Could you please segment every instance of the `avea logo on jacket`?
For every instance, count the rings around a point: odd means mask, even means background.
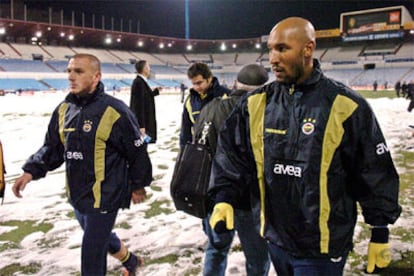
[[[302,177],[302,168],[297,166],[281,164],[280,163],[276,163],[274,166],[273,172],[278,175],[285,175],[292,176],[300,178]]]

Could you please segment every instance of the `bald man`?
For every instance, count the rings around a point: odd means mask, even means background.
[[[221,130],[212,171],[215,186],[210,191],[216,200],[210,224],[217,233],[233,228],[233,210],[245,190],[250,191],[252,210],[262,236],[267,239],[272,262],[278,275],[341,275],[348,255],[353,246],[353,234],[357,218],[357,202],[361,207],[365,222],[371,225],[372,233],[369,245],[367,272],[373,272],[376,267],[385,268],[390,262],[387,225],[395,222],[402,210],[398,202],[399,178],[384,138],[376,119],[366,100],[346,86],[324,76],[317,59],[312,58],[315,48],[315,29],[307,19],[292,17],[277,23],[271,31],[268,39],[269,59],[276,80],[260,89],[248,94],[235,108]]]
[[[119,209],[129,207],[131,199],[133,203],[143,202],[146,194],[145,187],[150,185],[152,177],[152,166],[135,116],[126,104],[105,93],[101,78],[101,69],[100,62],[95,56],[88,54],[77,54],[70,59],[67,68],[70,92],[61,104],[53,112],[43,146],[27,160],[22,169],[24,173],[16,179],[12,189],[15,195],[21,199],[21,193],[30,181],[45,177],[46,173],[53,170],[66,162],[66,184],[69,200],[74,208],[75,215],[84,231],[81,252],[81,275],[106,275],[106,258],[108,252],[120,260],[125,268],[124,275],[135,275],[136,268],[143,264],[143,259],[129,252],[123,243],[112,230]]]

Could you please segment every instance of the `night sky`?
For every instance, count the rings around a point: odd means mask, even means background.
[[[344,1],[327,0],[323,1],[270,0],[189,0],[189,34],[191,39],[231,39],[259,37],[268,34],[271,29],[279,20],[291,16],[300,16],[309,19],[314,25],[317,30],[339,28],[340,13],[343,12],[385,7],[403,5],[408,9],[413,17],[414,5],[414,0],[404,1],[358,1],[354,0]],[[132,21],[133,31],[137,30],[141,33],[168,37],[185,38],[185,0],[154,0],[82,1],[63,0],[59,1],[35,0],[23,0],[28,8],[35,7],[47,10],[47,7],[52,7],[54,11],[63,9],[66,15],[74,11],[78,22],[82,12],[86,15],[86,25],[90,24],[93,13],[97,19],[96,28],[100,27],[102,14],[108,22],[112,16],[115,22],[115,28],[120,29],[120,18],[123,18],[123,31],[128,31],[128,22]]]

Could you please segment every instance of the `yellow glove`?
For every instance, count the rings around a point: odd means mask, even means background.
[[[218,233],[220,232],[224,232],[225,230],[222,224],[225,224],[225,228],[228,230],[233,230],[234,226],[234,213],[233,208],[230,204],[223,202],[222,202],[215,205],[211,216],[209,222],[211,228]]]
[[[368,248],[368,257],[367,272],[370,273],[374,272],[375,267],[382,268],[387,267],[391,261],[391,259],[390,248],[389,243],[378,243],[370,242]]]

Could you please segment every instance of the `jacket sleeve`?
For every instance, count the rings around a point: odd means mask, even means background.
[[[61,141],[59,134],[58,112],[57,108],[53,113],[49,123],[48,128],[43,145],[41,147],[37,152],[30,156],[24,165],[22,169],[32,175],[34,180],[38,179],[45,176],[48,171],[51,171],[59,167],[64,161],[64,147]]]
[[[131,90],[131,96],[130,107],[133,112],[135,115],[141,128],[145,128],[145,109],[145,90],[147,89],[143,80],[139,79],[139,77],[137,77],[134,81]]]
[[[248,189],[247,185],[255,180],[256,172],[254,160],[251,150],[248,125],[248,118],[244,111],[246,105],[238,104],[223,125],[219,133],[218,138],[216,152],[213,162],[212,171],[212,177],[209,188],[209,196],[216,202],[227,202],[233,205],[238,205],[242,194],[244,190]]]
[[[160,92],[158,88],[156,88],[153,90],[152,91],[153,96],[157,96],[160,95]]]
[[[352,127],[353,137],[357,137],[355,142],[355,161],[350,163],[356,164],[354,170],[357,180],[353,189],[362,209],[362,213],[366,222],[371,225],[386,225],[395,222],[399,216],[401,211],[401,207],[398,203],[399,185],[399,177],[395,168],[389,151],[379,125],[374,114],[368,104],[364,100],[359,106],[353,119],[352,117]]]
[[[130,110],[127,110],[126,114],[123,115],[121,122],[121,134],[122,154],[127,157],[128,165],[128,170],[129,182],[133,190],[147,186],[149,186],[152,180],[152,165],[147,152],[147,146],[142,139],[138,124],[134,115]]]

